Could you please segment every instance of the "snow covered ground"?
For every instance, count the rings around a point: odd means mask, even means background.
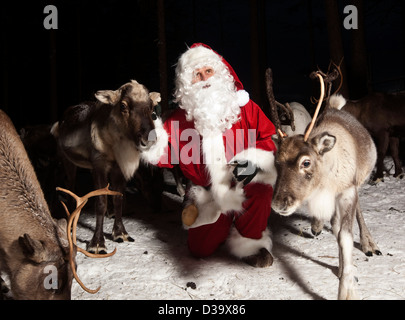
[[[108,250],[118,247],[115,256],[104,259],[93,259],[77,254],[78,273],[82,281],[90,288],[101,286],[101,290],[95,295],[84,292],[74,280],[72,288],[72,299],[89,299],[106,300],[125,299],[168,300],[234,300],[243,299],[266,300],[308,300],[336,299],[338,288],[337,268],[338,264],[337,242],[331,232],[330,225],[326,223],[322,233],[315,238],[310,232],[310,220],[304,210],[286,218],[273,213],[269,220],[269,226],[273,234],[273,266],[263,269],[253,268],[229,255],[223,246],[214,255],[206,259],[195,259],[189,253],[187,247],[187,233],[181,226],[180,197],[166,192],[164,196],[164,211],[154,214],[142,200],[133,195],[128,196],[128,206],[124,222],[128,233],[135,238],[135,242],[118,244],[110,240],[113,220],[106,218],[104,228]],[[398,180],[390,176],[376,186],[366,185],[361,188],[360,200],[366,222],[383,255],[366,257],[360,249],[358,228],[355,224],[354,262],[357,269],[357,287],[360,298],[367,300],[405,300],[405,179]],[[78,234],[78,244],[84,248],[92,236],[96,218],[90,213],[83,213],[79,221]],[[393,164],[388,160],[387,167]]]

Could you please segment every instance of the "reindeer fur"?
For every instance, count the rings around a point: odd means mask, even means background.
[[[354,269],[352,260],[353,242],[353,223],[356,216],[360,226],[362,247],[366,253],[371,253],[381,254],[366,226],[358,202],[358,189],[367,179],[373,170],[376,160],[376,148],[367,130],[349,113],[335,109],[329,108],[319,118],[307,141],[300,135],[289,137],[281,141],[275,162],[278,176],[272,203],[272,208],[280,214],[286,216],[291,214],[306,201],[308,203],[309,213],[320,221],[327,219],[331,221],[333,232],[337,239],[339,248],[339,299],[352,299],[357,297],[354,282]]]
[[[141,152],[148,149],[154,142],[149,140],[149,133],[155,129],[152,117],[154,107],[160,100],[160,94],[148,91],[145,87],[133,80],[114,91],[110,90],[98,91],[95,95],[97,101],[84,103],[68,108],[62,121],[55,124],[52,131],[58,142],[58,146],[63,156],[70,190],[74,188],[76,166],[92,170],[95,187],[99,189],[110,183],[112,189],[123,193],[127,181],[132,178],[139,166]],[[93,237],[88,246],[89,251],[97,253],[106,253],[105,241],[103,231],[103,220],[107,210],[107,200],[106,196],[96,198],[96,228]],[[135,240],[126,232],[122,219],[122,211],[123,201],[122,197],[113,197],[115,220],[112,233],[113,240],[119,242]]]
[[[36,175],[22,143],[11,121],[4,112],[0,109],[0,244],[0,270],[9,276],[11,290],[14,299],[70,299],[72,279],[72,273],[68,261],[69,248],[66,233],[66,219],[55,222],[52,218]],[[50,266],[56,267],[57,273],[57,289],[47,289],[45,285],[46,277],[49,273],[46,268]]]

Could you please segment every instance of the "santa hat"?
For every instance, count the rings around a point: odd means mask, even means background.
[[[212,66],[215,71],[215,66],[219,64],[223,65],[233,79],[237,91],[238,103],[241,107],[245,105],[249,102],[249,94],[244,90],[243,85],[232,67],[223,57],[213,50],[208,45],[201,43],[195,43],[180,57],[176,69],[176,75],[180,85],[187,86],[191,83],[194,70],[205,66]]]

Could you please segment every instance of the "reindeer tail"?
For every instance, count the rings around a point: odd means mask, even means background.
[[[51,134],[56,138],[58,138],[59,134],[59,122],[55,122],[52,126],[52,127],[50,131]]]
[[[330,108],[339,109],[339,110],[343,108],[343,107],[346,103],[346,99],[341,95],[339,94],[335,94],[331,96],[329,100],[329,106]]]

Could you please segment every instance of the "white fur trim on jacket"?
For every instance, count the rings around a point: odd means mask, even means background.
[[[203,152],[211,181],[211,186],[210,191],[214,200],[219,207],[222,213],[225,213],[229,211],[235,211],[239,212],[243,209],[242,204],[245,200],[244,192],[242,182],[231,188],[231,186],[233,175],[230,168],[227,163],[225,155],[225,150],[222,133],[205,136],[203,137],[202,146]]]
[[[235,94],[237,95],[238,105],[241,107],[245,106],[249,101],[250,99],[248,92],[244,90],[240,90]]]
[[[184,229],[194,228],[205,225],[215,223],[218,219],[222,212],[220,208],[213,198],[212,193],[201,186],[197,186],[193,185],[188,192],[189,200],[190,203],[194,203],[198,209],[198,214],[197,218],[194,223],[190,226],[183,225]]]
[[[239,233],[235,227],[232,227],[230,234],[226,242],[226,244],[230,251],[230,253],[239,258],[247,257],[259,253],[260,248],[265,248],[270,252],[272,248],[272,242],[269,229],[267,227],[262,233],[262,237],[259,239],[253,239],[244,237]]]
[[[152,147],[145,151],[141,152],[141,159],[146,162],[153,164],[157,164],[161,158],[165,153],[168,149],[168,134],[164,128],[163,129],[163,124],[161,118],[157,118],[154,122],[155,127],[156,128],[149,133],[149,137],[154,134],[156,134],[156,139],[157,139],[155,143]],[[154,139],[149,139],[152,140]]]
[[[236,155],[230,162],[248,160],[257,166],[256,167],[260,169],[255,177],[252,182],[258,183],[269,184],[274,187],[277,178],[277,174],[274,162],[275,157],[272,151],[266,151],[262,149],[254,148],[249,148],[242,151]]]

